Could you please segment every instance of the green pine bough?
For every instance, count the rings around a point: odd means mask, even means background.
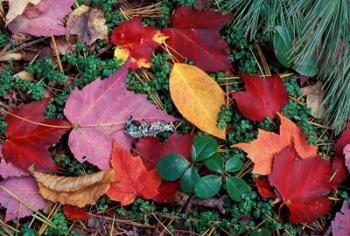
[[[245,30],[245,37],[254,41],[261,32],[264,40],[271,43],[274,47],[276,58],[284,67],[293,69],[300,74],[311,77],[316,77],[324,82],[325,86],[325,95],[323,103],[327,107],[326,111],[323,115],[324,120],[331,125],[336,133],[340,133],[344,128],[350,117],[350,68],[350,0],[345,0],[265,0],[218,0],[217,3],[219,10],[226,12],[236,11],[233,24],[238,28]]]

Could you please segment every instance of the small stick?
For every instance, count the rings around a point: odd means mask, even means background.
[[[58,51],[56,42],[54,36],[51,36],[51,38],[54,48],[57,60],[58,65],[61,72],[65,72],[64,71],[60,58],[59,53]]]

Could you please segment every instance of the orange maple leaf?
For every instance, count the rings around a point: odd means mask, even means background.
[[[145,199],[151,199],[158,195],[158,189],[161,183],[161,180],[157,173],[155,169],[147,171],[143,163],[141,158],[139,156],[133,157],[129,151],[121,147],[118,143],[114,141],[113,146],[112,156],[111,163],[115,171],[116,181],[112,183],[110,188],[107,194],[112,200],[119,201],[122,206],[130,204],[134,201],[137,196],[139,196]]]
[[[304,159],[314,157],[317,155],[317,146],[311,145],[308,144],[300,128],[293,122],[282,115],[278,114],[281,120],[280,133],[279,135],[275,133],[266,131],[259,129],[259,131],[257,139],[249,143],[239,143],[232,146],[241,149],[247,153],[248,158],[250,158],[254,164],[253,173],[263,175],[267,175],[271,173],[272,167],[272,162],[275,154],[277,154],[289,145],[293,143],[296,150],[299,156]]]

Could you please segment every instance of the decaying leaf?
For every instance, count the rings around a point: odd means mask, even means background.
[[[241,143],[233,145],[233,147],[237,147],[241,149],[246,152],[248,156],[254,163],[253,173],[262,175],[266,175],[271,173],[272,163],[274,155],[282,151],[284,148],[293,143],[294,146],[299,156],[304,159],[317,156],[317,146],[309,145],[306,140],[300,128],[294,123],[292,121],[281,115],[279,115],[281,120],[280,133],[279,135],[275,133],[271,132],[267,132],[263,130],[259,129],[259,131],[257,139],[249,143]]]
[[[70,34],[77,35],[80,41],[84,42],[88,45],[92,44],[98,39],[104,40],[108,40],[108,28],[105,23],[107,23],[105,19],[104,14],[101,10],[97,9],[91,9],[87,5],[82,5],[73,11],[69,15],[67,22],[67,28]]]
[[[225,139],[225,129],[219,129],[217,126],[218,114],[222,105],[225,104],[225,93],[217,83],[207,74],[202,70],[195,66],[179,63],[175,63],[170,76],[169,84],[171,97],[175,105],[181,114],[189,121],[202,130],[221,139]]]
[[[79,207],[83,207],[87,205],[95,204],[100,197],[107,192],[109,188],[111,183],[114,179],[114,170],[101,171],[83,176],[77,177],[68,177],[52,175],[39,172],[35,171],[32,166],[29,170],[32,175],[35,179],[39,187],[39,191],[42,197],[53,202],[58,202],[62,204],[66,204]]]
[[[42,36],[63,35],[67,33],[67,30],[62,23],[62,19],[71,11],[71,7],[75,1],[73,0],[62,0],[58,1],[54,0],[42,0],[36,5],[28,5],[22,15],[16,17],[12,22],[8,24],[8,27],[12,33],[25,33],[30,34],[34,36]]]
[[[307,97],[306,100],[307,105],[311,110],[311,114],[316,118],[321,118],[321,116],[324,111],[324,107],[322,106],[322,102],[324,94],[324,92],[322,88],[322,83],[323,82],[319,81],[313,85],[301,88],[301,91],[302,95]]]
[[[6,24],[8,24],[13,21],[16,17],[22,15],[22,14],[29,3],[34,5],[38,4],[41,0],[9,0],[9,9],[6,15]]]
[[[115,181],[111,185],[110,189],[109,189],[107,194],[112,200],[119,201],[122,205],[126,205],[130,204],[139,196],[145,199],[151,199],[158,195],[158,189],[161,183],[161,180],[157,173],[155,169],[150,170],[146,170],[141,158],[139,156],[133,157],[130,152],[122,147],[116,142],[113,143],[113,148],[111,164],[114,169],[116,177]]]
[[[276,155],[273,161],[273,167],[271,175],[268,176],[270,184],[279,192],[284,204],[289,208],[291,213],[290,220],[293,223],[309,223],[331,211],[331,203],[326,195],[332,190],[333,186],[330,182],[331,174],[331,163],[318,157],[304,159],[300,159],[293,145],[289,145],[282,151]]]
[[[171,122],[176,119],[169,115],[158,109],[147,100],[147,95],[143,94],[137,94],[127,90],[125,82],[128,70],[128,62],[115,73],[103,80],[97,79],[85,87],[81,91],[77,88],[73,90],[66,102],[64,113],[67,118],[74,126],[69,136],[68,144],[76,159],[81,162],[86,161],[104,170],[110,169],[110,162],[112,147],[112,141],[116,140],[127,149],[130,149],[133,140],[124,133],[124,127],[131,116],[133,120],[151,122],[160,121]]]

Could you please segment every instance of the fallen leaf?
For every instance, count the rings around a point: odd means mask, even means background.
[[[32,210],[39,210],[44,208],[46,204],[38,192],[38,188],[33,178],[31,177],[12,177],[4,180],[0,182],[0,203],[6,210],[5,221],[9,221],[31,215]]]
[[[219,30],[232,18],[231,14],[224,15],[211,9],[203,11],[196,10],[184,5],[176,9],[171,19],[172,28],[166,28],[161,32],[168,36],[166,42],[173,57],[180,62],[185,62],[186,59],[193,61],[196,66],[207,72],[213,72],[221,70],[228,71],[232,70],[232,66],[230,62],[227,50],[229,45],[220,37]]]
[[[190,159],[193,135],[184,135],[172,134],[168,139],[161,143],[160,140],[152,137],[140,139],[136,144],[135,148],[138,155],[140,155],[147,170],[154,169],[159,161],[161,159],[165,156],[174,153],[176,153],[188,159]]]
[[[323,111],[324,113],[324,108],[322,105],[323,98],[324,94],[324,92],[322,88],[322,83],[323,82],[319,81],[313,85],[301,88],[301,92],[303,96],[306,96],[306,99],[307,107],[311,109],[311,115],[315,117],[316,118],[321,118]]]
[[[272,173],[268,177],[270,183],[278,192],[280,194],[284,204],[288,207],[291,213],[290,218],[291,223],[309,223],[331,211],[331,203],[326,195],[331,191],[333,186],[330,182],[331,172],[331,165],[329,161],[323,160],[319,157],[304,159],[300,159],[293,145],[289,145],[282,151],[275,156],[273,163]]]
[[[72,11],[69,16],[67,20],[67,28],[70,34],[77,35],[80,41],[84,42],[88,45],[92,44],[98,39],[104,40],[108,40],[108,27],[106,26],[106,22],[104,14],[101,10],[95,9],[90,9],[87,5],[82,5],[73,11]]]
[[[165,142],[161,142],[156,138],[144,138],[139,140],[136,144],[136,153],[141,156],[143,162],[147,170],[155,169],[157,163],[164,157],[169,154],[176,153],[190,160],[191,154],[191,150],[193,135],[184,135],[172,134]],[[158,202],[172,202],[174,199],[176,193],[179,189],[180,186],[179,181],[163,181],[158,190],[159,194],[152,199]]]
[[[349,172],[345,164],[345,160],[344,156],[335,156],[332,163],[332,174],[331,183],[335,186],[339,185],[341,183],[349,176]],[[349,157],[347,165],[349,169],[350,163]]]
[[[257,187],[259,194],[264,198],[272,198],[276,197],[276,194],[275,194],[273,189],[270,184],[267,177],[265,176],[258,176],[260,177],[253,178],[253,180]]]
[[[335,147],[335,154],[338,155],[343,155],[343,151],[346,145],[350,143],[350,121],[347,125],[346,129],[344,130],[336,142]]]
[[[54,0],[42,0],[36,5],[28,5],[22,15],[16,17],[16,19],[11,22],[8,27],[12,33],[25,33],[40,37],[41,36],[47,37],[48,36],[59,35],[63,35],[67,33],[67,29],[62,25],[62,19],[71,11],[71,7],[75,1],[73,0],[62,0],[58,1]]]
[[[6,24],[8,24],[13,21],[16,17],[21,15],[24,11],[27,5],[30,4],[36,5],[42,0],[9,0],[9,9],[6,15]]]
[[[150,58],[154,50],[158,48],[164,39],[164,36],[157,30],[149,26],[143,26],[141,23],[141,17],[135,17],[128,21],[124,21],[117,27],[113,29],[112,35],[111,42],[117,46],[115,49],[114,56],[119,59],[126,61],[130,56],[131,60],[131,69],[135,69],[143,67],[150,68],[151,64]]]
[[[336,213],[334,220],[331,222],[332,234],[334,236],[346,236],[350,235],[350,220],[349,222],[350,216],[350,200],[346,200],[348,201],[344,201],[342,207],[340,211]]]
[[[74,127],[69,136],[68,144],[75,158],[80,162],[86,161],[104,170],[110,169],[110,162],[112,147],[112,139],[116,140],[127,149],[131,149],[132,139],[124,134],[124,126],[130,117],[137,121],[144,121],[151,122],[160,121],[171,122],[176,119],[159,110],[147,100],[147,95],[143,94],[136,94],[127,90],[125,81],[128,70],[128,64],[125,64],[120,70],[103,80],[97,79],[82,89],[74,89],[68,98],[64,110],[64,114]]]
[[[31,174],[35,179],[39,187],[39,191],[42,197],[53,202],[58,202],[64,205],[66,204],[79,207],[83,207],[87,205],[95,204],[100,197],[107,192],[109,188],[111,183],[114,179],[114,170],[104,171],[100,171],[92,174],[88,174],[84,176],[76,177],[69,177],[52,175],[39,172],[35,171],[32,166],[29,170]]]
[[[10,162],[6,162],[4,159],[0,159],[0,176],[5,179],[11,177],[16,177],[29,176],[29,174],[27,172],[22,169],[17,167],[11,163]]]
[[[36,167],[40,169],[49,169],[56,170],[57,167],[52,159],[48,150],[51,145],[59,141],[60,137],[69,129],[70,125],[66,120],[60,119],[47,119],[45,116],[45,112],[48,100],[41,100],[39,101],[30,103],[25,105],[9,114],[5,117],[5,121],[8,125],[6,132],[7,139],[5,141],[2,152],[5,160],[14,164],[22,169],[27,170],[31,165],[35,164]]]
[[[306,140],[300,128],[293,122],[282,115],[279,115],[281,122],[280,131],[280,135],[276,134],[272,132],[267,132],[263,130],[259,129],[259,131],[257,139],[249,143],[241,143],[233,145],[233,146],[241,149],[247,153],[248,158],[250,158],[254,164],[253,173],[262,175],[266,175],[271,173],[273,159],[274,155],[280,152],[289,145],[293,143],[296,150],[299,156],[304,159],[314,157],[317,155],[317,146],[309,145]]]
[[[130,152],[122,147],[116,142],[113,143],[113,148],[111,164],[115,171],[116,179],[112,184],[107,194],[112,200],[120,202],[122,206],[130,204],[134,201],[137,196],[139,196],[145,199],[151,199],[158,195],[158,189],[161,183],[161,180],[157,173],[155,169],[147,171],[140,156],[133,157]]]
[[[208,8],[212,7],[211,6],[214,2],[214,0],[195,0],[194,3],[194,8],[197,10],[202,10]]]
[[[344,147],[343,152],[345,161],[345,165],[346,165],[350,173],[350,142],[349,140],[349,144]]]
[[[236,101],[239,111],[247,118],[251,120],[261,122],[266,117],[275,118],[278,111],[279,113],[286,102],[288,98],[288,94],[282,82],[282,81],[278,75],[267,76],[251,75],[243,74],[243,78],[245,85],[246,91],[234,92],[233,91],[232,96]]]
[[[225,140],[225,129],[219,129],[217,126],[218,114],[222,105],[225,104],[225,93],[218,84],[203,71],[195,66],[185,64],[175,63],[169,78],[170,94],[175,105],[181,114],[189,121],[202,130],[212,135]]]
[[[74,206],[68,205],[64,205],[63,208],[63,212],[68,219],[72,221],[85,221],[89,219],[89,215],[85,209]]]

